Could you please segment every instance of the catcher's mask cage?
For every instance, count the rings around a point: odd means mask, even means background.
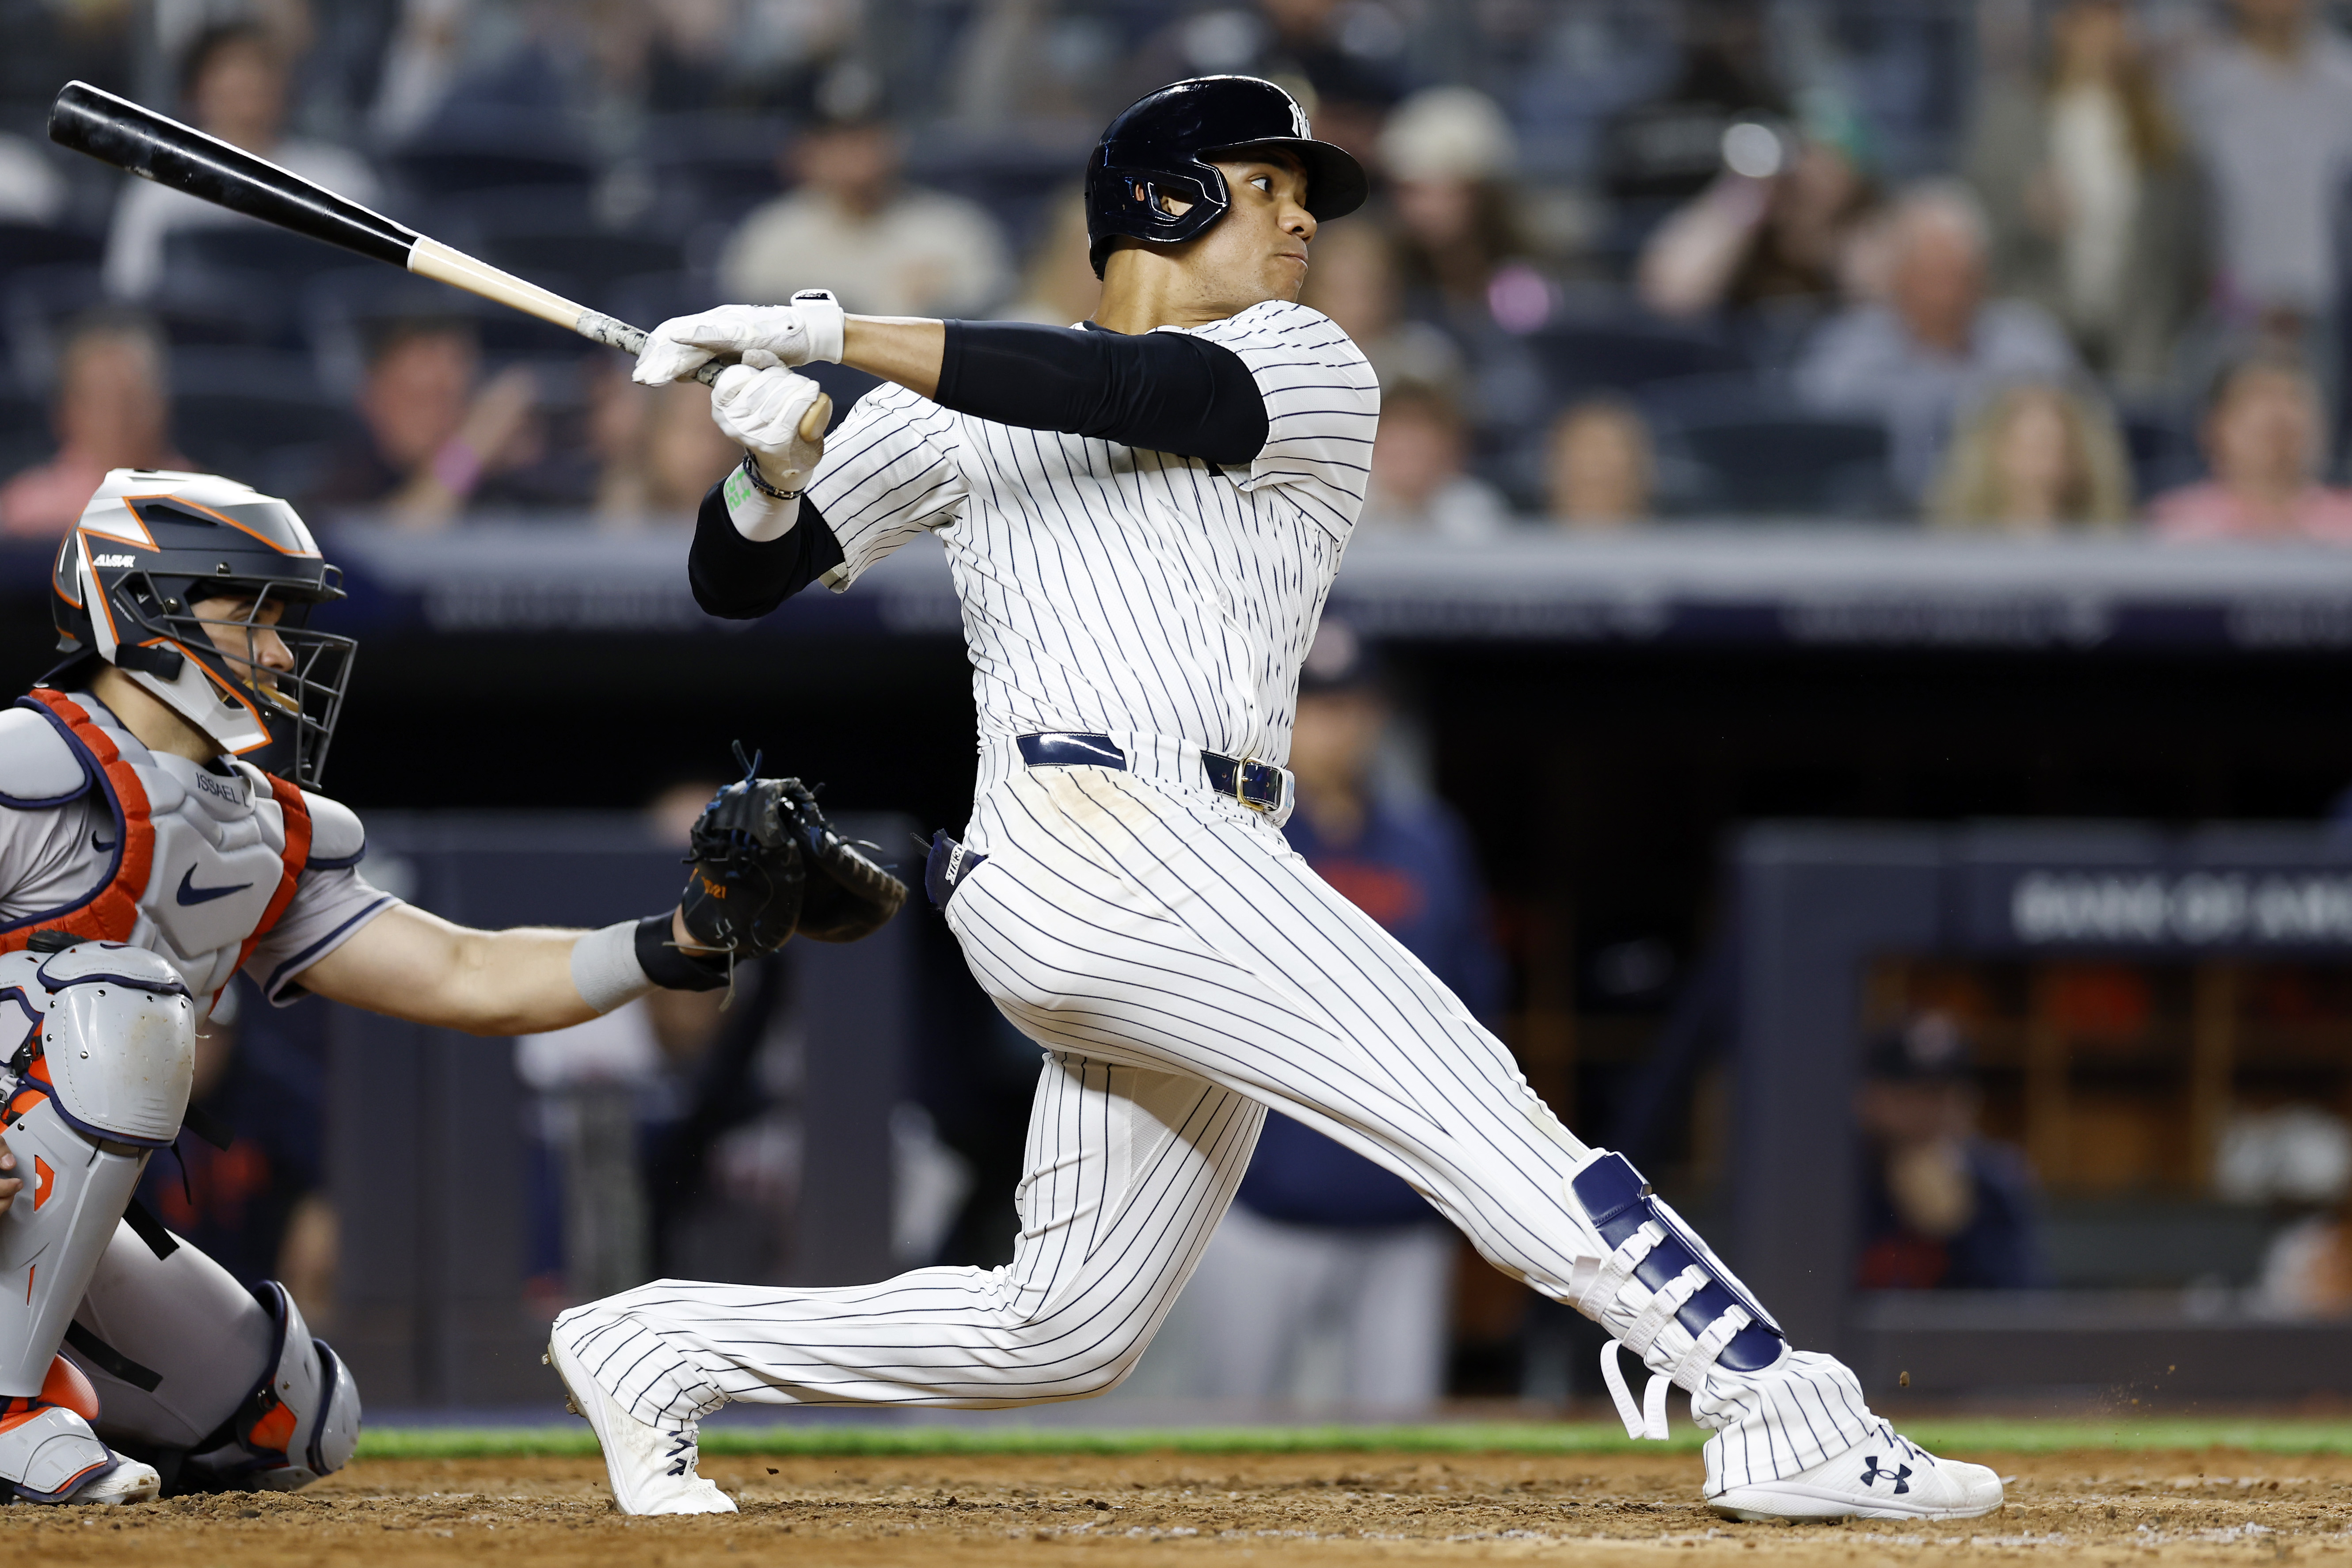
[[[1343,216],[1360,206],[1370,192],[1366,174],[1355,159],[1339,146],[1313,139],[1306,114],[1291,95],[1274,83],[1248,76],[1223,75],[1192,79],[1159,89],[1123,110],[1105,131],[1088,163],[1085,193],[1092,267],[1099,279],[1115,238],[1122,236],[1160,244],[1190,240],[1211,226],[1232,205],[1227,181],[1210,160],[1279,152],[1299,159],[1307,178],[1306,208],[1319,222]],[[1170,213],[1162,204],[1167,196],[1190,204],[1182,214]]]
[[[355,649],[353,638],[311,630],[307,624],[312,605],[344,597],[339,569],[324,561],[307,526],[289,503],[219,476],[118,468],[110,472],[59,548],[53,577],[53,610],[65,660],[48,678],[53,684],[88,658],[109,662],[180,714],[223,749],[307,787],[317,787],[346,689]],[[288,655],[280,668],[272,637]]]

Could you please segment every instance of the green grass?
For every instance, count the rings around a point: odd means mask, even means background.
[[[890,1456],[988,1454],[1112,1455],[1150,1452],[1209,1454],[1328,1453],[1484,1453],[1563,1454],[1696,1451],[1704,1434],[1680,1421],[1665,1444],[1636,1444],[1615,1424],[1570,1423],[1441,1424],[1404,1426],[1288,1426],[1088,1431],[1060,1428],[812,1426],[713,1428],[702,1434],[701,1449],[710,1455]],[[2209,1418],[2086,1420],[2005,1418],[1927,1420],[1906,1426],[1906,1436],[1938,1452],[2049,1452],[2070,1448],[2153,1449],[2242,1448],[2266,1453],[2352,1453],[2352,1422]],[[385,1458],[585,1456],[597,1451],[584,1423],[551,1426],[383,1428],[362,1432],[360,1457]]]

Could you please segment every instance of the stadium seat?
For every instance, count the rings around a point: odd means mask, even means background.
[[[664,117],[649,125],[641,144],[654,185],[651,216],[684,227],[715,221],[730,226],[753,207],[782,193],[777,157],[790,137],[789,124],[774,118],[730,115],[678,115]]]
[[[0,480],[40,462],[49,455],[55,444],[47,408],[38,400],[17,390],[13,385],[0,384]]]
[[[583,192],[526,188],[481,192],[443,205],[444,238],[502,268],[600,310],[611,310],[614,280],[635,275],[676,271],[681,265],[681,245],[676,231],[611,227],[599,222]]]
[[[273,494],[299,493],[308,489],[329,447],[350,427],[350,414],[320,392],[309,355],[278,351],[227,348],[193,348],[175,353],[173,366],[173,437],[175,444],[199,468],[224,473]]]
[[[1888,437],[1879,422],[1815,413],[1802,407],[1782,381],[1746,376],[1705,376],[1661,381],[1643,390],[1638,401],[1654,425],[1663,460],[1686,466],[1692,485],[1687,509],[1724,516],[1894,520],[1910,513],[1887,475]]]
[[[31,392],[46,388],[66,331],[74,317],[103,303],[104,296],[99,274],[93,268],[69,262],[48,267],[28,268],[11,276],[0,287],[0,324],[5,326],[11,364],[18,385]]]
[[[102,258],[103,239],[71,230],[25,223],[0,222],[0,278],[26,268],[64,265],[95,268]]]
[[[388,163],[398,180],[425,203],[494,189],[520,187],[569,187],[584,190],[594,183],[597,165],[576,146],[549,137],[544,129],[520,124],[505,132],[486,123],[463,129],[448,128],[413,142],[391,154]]]
[[[1644,320],[1630,313],[1622,320],[1572,319],[1551,323],[1528,335],[1527,342],[1555,399],[1564,403],[1600,392],[1632,392],[1662,380],[1735,374],[1749,368],[1741,351],[1711,331]]]
[[[2197,482],[2205,475],[2204,460],[2191,423],[2174,409],[2149,405],[2124,405],[2116,411],[2132,472],[2135,498],[2140,504],[2165,489]]]

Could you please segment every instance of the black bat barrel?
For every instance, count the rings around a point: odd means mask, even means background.
[[[237,147],[83,82],[75,80],[60,89],[47,126],[51,140],[172,189],[404,268],[417,233],[330,192]]]

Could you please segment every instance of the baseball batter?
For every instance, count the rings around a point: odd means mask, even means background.
[[[1155,91],[1113,121],[1089,164],[1087,203],[1102,306],[1078,328],[846,317],[824,295],[667,321],[639,360],[640,380],[677,379],[725,351],[742,356],[714,385],[713,416],[749,456],[702,508],[689,573],[714,614],[757,616],[813,581],[840,592],[890,551],[926,532],[945,547],[960,595],[980,717],[978,795],[964,841],[939,837],[927,879],[980,984],[1046,1053],[1017,1202],[1024,1228],[1008,1268],[921,1269],[873,1286],[810,1291],[662,1281],[571,1311],[557,1321],[551,1358],[603,1442],[617,1502],[634,1512],[723,1511],[733,1505],[694,1470],[697,1420],[729,1401],[990,1407],[1100,1394],[1132,1368],[1230,1201],[1271,1104],[1404,1176],[1496,1266],[1599,1321],[1613,1338],[1602,1364],[1631,1430],[1663,1436],[1668,1385],[1689,1391],[1713,1507],[1738,1519],[1977,1516],[2002,1501],[1991,1471],[1925,1454],[1873,1415],[1846,1367],[1790,1347],[1771,1318],[1621,1156],[1585,1146],[1530,1092],[1505,1047],[1378,925],[1318,879],[1276,830],[1292,805],[1286,759],[1297,673],[1362,500],[1380,395],[1362,353],[1330,321],[1296,303],[1317,228],[1365,199],[1365,175],[1272,83],[1213,76]],[[839,360],[885,378],[820,448],[797,428],[817,392],[789,366]],[[1621,1344],[1654,1374],[1637,1405],[1617,1363]]]
[[[831,832],[796,780],[749,781],[722,792],[695,829],[695,869],[680,908],[598,931],[466,931],[372,888],[360,870],[365,837],[354,814],[314,791],[342,700],[352,644],[303,625],[311,605],[342,596],[338,575],[287,503],[215,476],[115,469],[59,547],[52,601],[67,661],[0,720],[0,1502],[136,1502],[167,1489],[297,1488],[341,1467],[356,1442],[362,1407],[352,1376],[274,1281],[250,1291],[133,1203],[143,1163],[179,1135],[190,1091],[194,1030],[240,968],[278,1004],[311,992],[416,1022],[502,1036],[576,1024],[656,987],[721,988],[733,959],[774,948],[800,929],[825,940],[854,940],[896,910],[906,890]],[[278,762],[293,781],[263,772],[246,754]]]

